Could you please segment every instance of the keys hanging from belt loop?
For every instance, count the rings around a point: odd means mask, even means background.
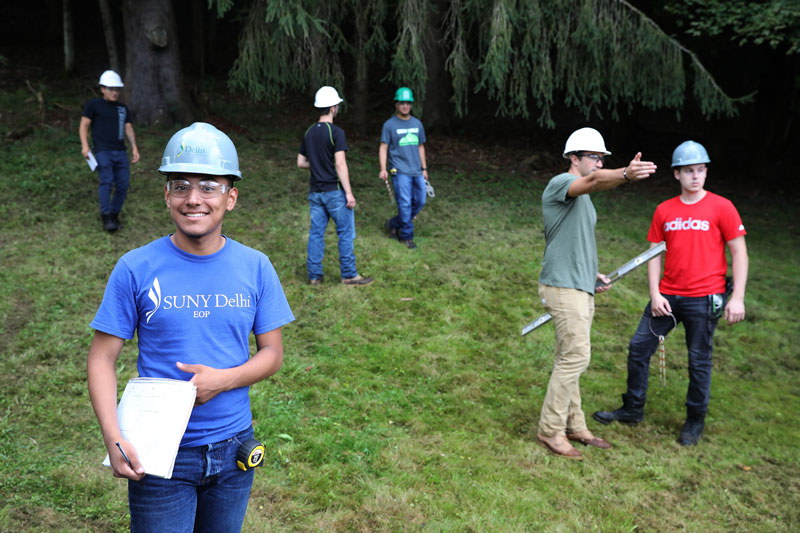
[[[665,335],[656,334],[652,327],[652,323],[653,317],[651,316],[648,322],[648,326],[651,333],[654,336],[658,339],[659,375],[659,379],[662,386],[666,388],[666,369],[665,346]],[[672,318],[673,324],[673,328],[677,326],[677,321],[675,317],[672,313],[669,313],[668,317]]]
[[[662,334],[658,336],[659,344],[658,348],[659,356],[659,376],[662,387],[666,387],[666,374],[665,351],[665,338]]]

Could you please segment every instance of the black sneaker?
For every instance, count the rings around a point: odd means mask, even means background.
[[[414,249],[417,247],[413,240],[414,239],[409,239],[401,241],[410,249]]]
[[[697,444],[702,437],[704,426],[704,414],[699,415],[688,415],[679,437],[678,442],[683,446],[692,446]]]
[[[102,215],[103,229],[108,232],[113,232],[118,229],[118,225],[115,223],[112,215]]]
[[[117,229],[122,229],[122,226],[119,220],[119,213],[113,213],[110,215],[114,224],[116,225]]]
[[[391,227],[390,219],[387,219],[384,224],[384,228],[386,232],[389,237],[395,239],[400,240],[398,228]]]
[[[629,425],[636,425],[644,419],[643,410],[641,409],[629,409],[624,406],[614,411],[597,411],[593,413],[592,418],[598,422],[605,425],[615,421]]]

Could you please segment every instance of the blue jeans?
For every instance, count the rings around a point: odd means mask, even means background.
[[[398,215],[390,219],[389,223],[391,227],[399,230],[399,236],[401,240],[406,240],[413,239],[414,233],[413,218],[421,211],[425,204],[426,200],[426,190],[425,181],[423,175],[412,176],[404,174],[396,174],[393,178],[394,190],[398,208]]]
[[[98,164],[97,169],[99,180],[98,195],[101,215],[119,214],[126,198],[130,177],[128,156],[126,151],[103,151],[94,154]],[[113,202],[111,198],[112,186],[114,189]]]
[[[671,295],[662,295],[669,301],[673,314],[678,322],[683,323],[685,331],[685,340],[688,351],[689,385],[686,398],[687,413],[700,415],[707,412],[710,395],[712,364],[713,336],[719,317],[714,315],[708,297],[686,297]],[[656,335],[665,335],[675,327],[672,318],[668,316],[660,317],[651,317],[651,303],[648,303],[638,327],[629,344],[627,391],[622,397],[625,407],[631,409],[642,409],[646,401],[650,359],[658,345],[658,338],[651,333],[650,326]]]
[[[147,475],[139,481],[128,481],[131,532],[185,533],[200,532],[240,532],[243,523],[253,480],[254,470],[242,471],[236,465],[236,454],[240,444],[253,436],[252,427],[227,440],[203,446],[179,448],[171,480]]]
[[[329,219],[333,219],[338,237],[338,243],[340,270],[341,277],[345,279],[357,276],[356,263],[354,251],[354,241],[356,234],[354,216],[354,211],[346,207],[346,199],[344,191],[340,190],[309,193],[310,226],[307,253],[307,272],[310,280],[323,278],[322,262],[324,255],[325,244],[324,237]]]

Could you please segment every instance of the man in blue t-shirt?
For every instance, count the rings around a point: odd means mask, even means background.
[[[89,159],[88,131],[91,125],[93,142],[99,180],[98,194],[103,227],[106,231],[113,232],[120,228],[119,214],[125,200],[129,184],[129,163],[124,140],[126,136],[132,147],[132,163],[138,162],[139,154],[131,119],[130,113],[125,105],[119,102],[120,89],[124,86],[120,77],[116,72],[109,70],[102,74],[99,81],[102,97],[90,100],[83,109],[79,127],[82,157]],[[114,192],[112,201],[112,187]]]
[[[361,286],[370,284],[374,279],[358,275],[354,251],[355,230],[354,211],[356,200],[352,193],[345,153],[348,149],[343,129],[333,125],[334,118],[338,113],[339,105],[343,100],[333,86],[323,86],[316,92],[314,105],[319,111],[319,121],[307,129],[302,139],[297,158],[297,168],[310,169],[310,189],[309,193],[310,227],[307,251],[307,268],[310,285],[321,285],[323,278],[324,235],[330,218],[334,220],[338,237],[340,273],[343,284]]]
[[[253,480],[253,469],[242,470],[236,463],[239,447],[254,436],[248,387],[276,373],[282,365],[283,353],[281,327],[294,319],[275,270],[266,255],[230,239],[221,232],[224,214],[234,208],[239,194],[233,183],[241,179],[236,149],[228,136],[209,124],[196,123],[176,133],[167,144],[159,171],[166,175],[165,198],[176,232],[123,255],[110,276],[101,304],[91,325],[95,330],[88,358],[88,384],[91,401],[101,428],[114,476],[128,478],[131,531],[193,531],[240,532]],[[196,385],[196,402],[180,445],[170,480],[146,474],[135,447],[122,436],[116,413],[117,401],[116,362],[125,339],[132,339],[136,332],[138,340],[137,368],[140,376],[189,380]],[[255,335],[256,352],[250,357],[249,338],[251,332]]]
[[[379,150],[380,178],[386,182],[391,171],[398,210],[398,215],[386,221],[384,226],[388,234],[404,243],[410,249],[415,249],[413,220],[425,205],[428,176],[425,146],[425,131],[421,121],[411,115],[412,104],[414,100],[412,90],[406,87],[400,87],[395,94],[395,104],[396,114],[384,123],[382,130]]]

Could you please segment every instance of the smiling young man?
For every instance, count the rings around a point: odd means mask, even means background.
[[[410,249],[417,248],[414,239],[414,225],[413,220],[425,205],[427,191],[426,184],[429,180],[425,147],[426,138],[424,127],[419,119],[411,114],[414,98],[411,89],[401,86],[395,93],[395,114],[383,124],[379,149],[379,178],[387,182],[391,168],[398,214],[385,222],[384,226],[388,234],[404,243]]]
[[[665,240],[667,247],[661,279],[661,257],[656,257],[647,264],[650,299],[629,346],[627,392],[622,395],[623,406],[617,410],[595,412],[592,418],[604,424],[616,421],[634,425],[643,420],[648,384],[649,362],[658,345],[658,336],[665,336],[679,321],[684,324],[688,357],[689,383],[686,399],[687,417],[679,437],[679,444],[686,446],[695,445],[701,439],[710,396],[713,337],[718,320],[723,314],[730,325],[745,318],[744,300],[748,269],[748,258],[745,241],[746,232],[738,212],[730,201],[704,189],[709,158],[705,148],[697,142],[685,141],[675,149],[672,159],[674,177],[680,184],[682,194],[660,204],[655,211],[647,239],[653,247]],[[726,285],[727,262],[725,252],[726,246],[730,252],[732,260],[733,289],[729,297]]]
[[[224,215],[235,208],[239,191],[232,185],[241,178],[236,149],[227,135],[207,123],[196,123],[176,133],[167,144],[159,171],[168,176],[163,195],[176,229],[174,233],[123,255],[110,276],[101,304],[91,325],[95,331],[88,358],[88,383],[91,400],[100,425],[114,476],[128,478],[131,531],[182,531],[237,532],[241,529],[253,479],[253,468],[243,472],[235,464],[239,445],[253,437],[248,387],[276,373],[282,365],[283,353],[281,327],[294,319],[275,270],[266,255],[233,240],[221,233]],[[117,396],[116,361],[125,339],[129,339],[138,334],[137,368],[140,376],[190,380],[197,386],[197,399],[179,449],[171,480],[145,474],[134,446],[122,437],[116,414]],[[255,335],[256,353],[250,356],[249,335]],[[116,445],[118,441],[130,460],[130,467]]]
[[[99,81],[102,97],[90,100],[83,109],[79,127],[79,134],[82,156],[88,160],[90,150],[88,140],[88,133],[91,126],[93,143],[99,181],[98,194],[103,227],[106,231],[113,232],[120,228],[119,214],[125,201],[129,185],[130,169],[125,143],[125,136],[131,145],[133,163],[139,162],[139,154],[130,114],[127,107],[119,101],[120,90],[124,85],[120,77],[116,72],[109,70],[102,74]]]
[[[603,169],[603,158],[609,154],[600,133],[592,128],[582,128],[572,133],[566,142],[563,157],[569,160],[569,169],[551,179],[542,195],[542,208],[545,230],[545,250],[539,282],[539,296],[545,308],[553,317],[556,335],[554,365],[541,411],[537,440],[556,454],[579,460],[583,456],[569,441],[609,449],[610,443],[593,435],[587,427],[581,405],[579,379],[590,363],[590,337],[594,308],[594,293],[608,291],[609,285],[596,286],[597,282],[608,283],[608,278],[599,273],[595,238],[596,212],[590,198],[590,194],[649,177],[657,168],[652,162],[642,161],[638,152],[626,167],[615,169]]]

